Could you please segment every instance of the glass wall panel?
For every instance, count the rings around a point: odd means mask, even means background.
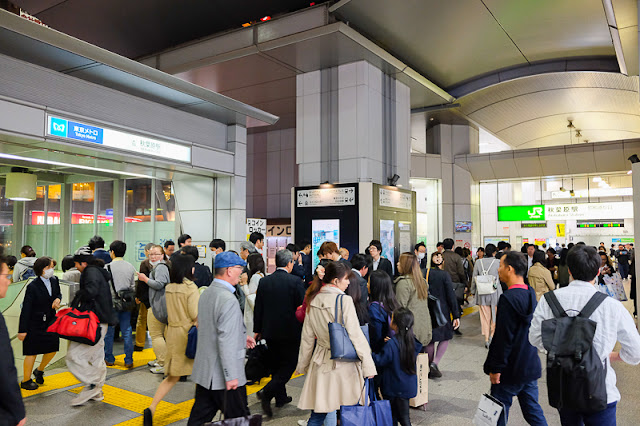
[[[440,213],[441,209],[440,204],[441,200],[440,193],[441,184],[439,180],[433,179],[410,179],[411,189],[416,192],[417,230],[417,240],[424,242],[429,253],[435,251],[437,243],[440,237]]]
[[[5,199],[5,186],[0,186],[0,244],[5,248],[5,254],[11,254],[14,252],[13,243],[13,216],[14,204],[13,200]]]
[[[98,191],[97,210],[98,235],[101,235],[105,241],[105,248],[108,249],[108,245],[114,240],[113,205],[114,205],[113,198],[114,188],[113,181],[106,181],[102,182],[97,182]]]
[[[24,245],[29,245],[35,250],[37,257],[48,255],[45,251],[44,242],[44,225],[45,221],[44,210],[44,202],[45,186],[38,186],[35,200],[25,202],[25,218],[24,222],[25,230],[25,238]]]
[[[175,242],[175,218],[176,213],[175,209],[176,205],[175,198],[171,181],[156,181],[156,220],[155,229],[156,241],[160,244],[164,244],[165,241],[172,240]]]
[[[124,258],[135,266],[138,270],[141,262],[145,259],[144,254],[144,247],[147,243],[152,242],[153,236],[153,231],[151,221],[151,193],[152,181],[149,179],[126,179],[126,185],[125,220],[124,229],[125,241],[127,245],[127,251]]]
[[[56,185],[48,185],[48,210],[46,230],[47,236],[46,249],[44,254],[53,258],[58,262],[57,268],[61,270],[61,260],[67,253],[59,253],[59,243],[60,239],[65,237],[61,233],[62,226],[60,220],[61,193],[62,189],[62,184]]]
[[[94,219],[95,182],[85,182],[83,183],[74,183],[72,187],[72,207],[71,230],[72,249],[75,250],[79,247],[87,245],[89,240],[94,236]]]

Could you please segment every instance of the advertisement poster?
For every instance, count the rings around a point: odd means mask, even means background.
[[[472,222],[470,221],[456,221],[455,224],[455,232],[458,233],[468,233],[472,232]]]
[[[399,232],[399,247],[400,253],[405,252],[413,252],[413,248],[411,244],[411,224],[408,222],[398,222]]]
[[[312,244],[313,266],[314,272],[319,263],[319,259],[317,256],[317,252],[324,241],[334,241],[339,248],[340,246],[340,233],[339,229],[340,223],[340,219],[319,219],[317,220],[312,220]]]
[[[382,246],[382,256],[388,259],[391,263],[395,272],[394,241],[395,243],[394,226],[394,220],[380,220],[380,239]]]

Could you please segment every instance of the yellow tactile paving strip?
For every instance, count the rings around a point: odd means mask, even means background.
[[[43,385],[39,385],[38,389],[31,391],[21,389],[22,397],[24,398],[50,391],[64,388],[75,385],[81,383],[69,372],[65,372],[49,376],[45,375],[43,380],[45,380]]]
[[[156,359],[154,354],[153,349],[149,348],[139,352],[133,352],[133,369],[141,366],[146,366],[148,362]],[[124,365],[124,359],[125,355],[124,354],[115,356],[115,366],[109,366],[108,368],[120,370],[128,370]]]

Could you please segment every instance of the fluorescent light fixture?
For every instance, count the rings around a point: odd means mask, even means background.
[[[604,180],[599,176],[597,176],[593,178],[593,182],[596,183],[602,182]]]
[[[632,170],[629,170],[627,173],[627,175],[632,175]]]
[[[84,170],[109,173],[113,174],[145,178],[154,178],[151,176],[134,173],[113,170],[87,166],[78,165],[74,164],[42,159],[29,157],[24,157],[11,154],[0,153],[0,158],[12,160],[25,161],[37,163],[42,164],[46,164],[59,166],[76,168]]]

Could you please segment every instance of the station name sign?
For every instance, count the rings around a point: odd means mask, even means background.
[[[96,126],[49,115],[47,125],[47,135],[69,140],[98,144],[103,146],[146,155],[182,162],[191,162],[191,147],[171,142],[163,141],[148,137]]]
[[[539,221],[541,222],[549,220],[604,220],[633,218],[633,202],[620,202],[616,203],[585,203],[563,204],[539,205],[513,206],[498,206],[498,221]]]

